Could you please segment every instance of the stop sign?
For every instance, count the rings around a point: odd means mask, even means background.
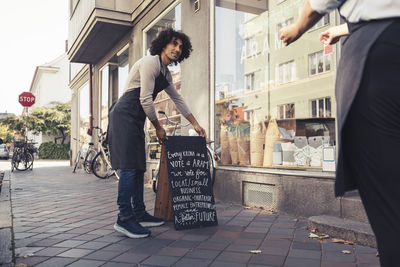
[[[29,107],[35,104],[35,97],[32,93],[28,92],[24,92],[20,94],[18,100],[21,105],[25,107]]]

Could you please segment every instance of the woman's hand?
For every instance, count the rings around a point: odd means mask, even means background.
[[[156,129],[156,135],[159,141],[160,144],[161,142],[161,144],[166,140],[168,139],[166,133],[165,129],[162,127],[160,127]]]
[[[286,46],[292,43],[298,39],[302,34],[297,24],[295,23],[283,28],[279,31],[279,37],[283,42],[285,45]]]
[[[320,14],[313,9],[312,8],[308,0],[306,0],[302,9],[299,16],[298,20],[293,24],[283,28],[279,31],[279,36],[286,46],[292,43],[302,36],[305,32],[318,22],[324,15]]]
[[[341,25],[335,26],[330,28],[324,32],[321,33],[319,38],[321,42],[325,44],[326,45],[330,45],[335,44],[338,40],[339,42],[340,37],[350,34],[349,33],[347,24],[343,24]]]
[[[319,37],[319,40],[326,45],[330,45],[336,43],[339,39],[339,37],[334,37],[331,31],[330,30],[332,29],[328,29],[327,31],[321,33]]]

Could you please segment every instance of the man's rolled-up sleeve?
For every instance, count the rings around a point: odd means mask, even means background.
[[[341,4],[345,2],[347,0],[309,0],[309,1],[311,8],[320,14],[326,14],[336,9],[341,6]]]
[[[157,73],[159,73],[159,69],[155,63],[154,65],[154,60],[150,57],[145,58],[141,65],[139,70],[140,74],[140,83],[141,87],[140,92],[140,102],[144,111],[146,115],[150,121],[157,119],[157,116],[155,110],[152,96],[154,89],[155,81]]]
[[[172,78],[170,73],[168,72],[167,76],[167,80],[170,82],[170,86],[168,86],[165,90],[166,92],[173,101],[175,104],[177,108],[184,117],[187,118],[191,113],[183,98],[177,91],[175,87],[172,82]]]
[[[165,89],[165,90],[171,99],[172,99],[175,104],[177,108],[184,117],[187,118],[191,113],[183,98],[176,90],[174,86],[175,85],[170,85],[169,87]]]

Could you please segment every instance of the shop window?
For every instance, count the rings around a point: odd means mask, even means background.
[[[309,55],[309,75],[311,76],[317,74],[323,73],[331,70],[331,54],[325,55],[324,56],[323,51],[320,51]]]
[[[327,97],[316,100],[316,93],[328,96],[334,94],[334,79],[328,79],[330,75],[335,75],[334,64],[330,61],[336,59],[334,50],[328,57],[320,51],[311,55],[309,49],[313,47],[323,47],[317,36],[322,29],[315,29],[317,34],[306,34],[288,49],[281,49],[283,45],[279,38],[279,31],[282,27],[292,24],[298,15],[298,10],[302,8],[303,2],[294,0],[286,0],[283,5],[268,4],[272,1],[215,0],[215,11],[215,115],[214,121],[215,145],[216,151],[220,151],[220,166],[250,166],[254,167],[322,170],[322,159],[321,144],[335,144],[335,107],[334,98]],[[335,16],[331,14],[319,23],[329,23],[329,16]],[[310,80],[310,75],[324,73],[328,74],[314,77]],[[312,155],[306,151],[314,151]]]
[[[323,98],[312,100],[311,101],[311,115],[313,118],[318,117],[324,118],[325,117],[331,117],[332,114],[331,109],[331,98],[329,97],[325,97],[327,98]]]
[[[181,30],[181,4],[177,4],[164,12],[160,17],[156,19],[144,30],[145,50],[144,55],[150,55],[149,50],[151,42],[158,34],[158,33],[167,28],[172,28],[176,30]],[[181,122],[181,116],[174,103],[163,90],[158,95],[154,102],[154,104],[156,111],[161,110],[165,112],[170,119],[179,123]],[[154,127],[148,119],[145,128],[146,126],[148,153],[148,159],[151,160],[159,159],[161,155],[161,147],[158,143]],[[173,83],[176,89],[180,92],[181,84],[181,67],[179,63],[178,65],[169,65],[168,68],[172,76]],[[162,124],[168,135],[173,135],[174,127],[168,123],[164,116],[158,118],[161,124]],[[174,135],[180,135],[181,130],[178,126]]]

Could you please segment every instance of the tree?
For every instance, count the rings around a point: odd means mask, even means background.
[[[11,143],[12,141],[13,135],[13,131],[9,129],[10,128],[6,125],[0,124],[0,139],[2,139],[4,143]]]
[[[25,132],[25,119],[20,116],[12,116],[14,117],[9,117],[2,120],[0,122],[1,125],[8,128],[11,131],[17,131],[23,133]]]
[[[56,135],[54,142],[57,143],[58,138],[63,140],[61,142],[63,145],[66,138],[70,133],[71,108],[71,102],[65,103],[55,102],[51,102],[49,107],[38,107],[33,109],[32,113],[27,116],[18,116],[7,118],[1,121],[0,122],[1,125],[8,127],[8,129],[21,132],[23,134],[25,134],[25,127],[30,131],[31,131],[35,134],[39,134],[40,132],[45,135]]]
[[[50,107],[39,107],[34,109],[27,119],[27,128],[35,134],[42,132],[42,134],[49,135],[56,135],[54,142],[57,143],[58,138],[63,140],[61,142],[63,145],[66,138],[70,133],[71,109],[71,103],[50,102]]]

